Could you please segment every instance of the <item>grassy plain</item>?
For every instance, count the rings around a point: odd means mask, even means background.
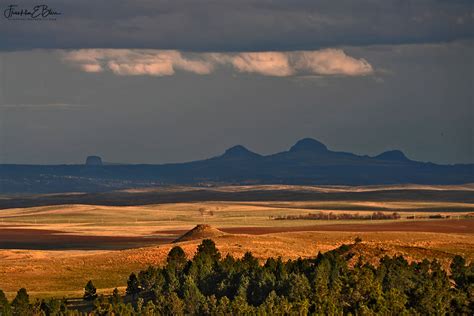
[[[24,208],[12,208],[0,210],[0,287],[11,298],[19,287],[26,287],[32,297],[79,297],[86,282],[91,278],[102,293],[110,293],[115,286],[123,291],[130,272],[163,263],[169,250],[173,246],[172,241],[197,224],[206,223],[222,230],[226,233],[213,239],[223,254],[229,253],[238,257],[249,251],[261,259],[280,256],[286,259],[315,256],[320,251],[329,251],[360,236],[363,241],[352,249],[356,259],[360,255],[375,264],[382,255],[404,254],[409,260],[420,260],[424,258],[439,259],[446,268],[453,255],[460,254],[470,260],[474,260],[474,220],[468,216],[474,209],[474,204],[469,202],[433,200],[373,200],[311,201],[213,201],[157,204],[133,206],[111,206],[78,204],[41,206]],[[376,211],[401,213],[401,220],[273,220],[274,216],[301,215],[316,212],[337,212],[367,214]],[[180,243],[190,258],[193,254],[199,239]],[[427,215],[449,215],[451,219],[426,219]],[[339,195],[340,188],[334,187],[326,190],[338,190]],[[223,190],[239,190],[231,187]],[[415,220],[407,218],[415,214]],[[303,187],[306,191],[312,187]]]

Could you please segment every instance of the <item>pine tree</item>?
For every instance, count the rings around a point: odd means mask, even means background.
[[[144,305],[141,311],[141,315],[146,316],[153,316],[157,315],[156,311],[156,307],[154,303],[151,300],[147,302],[145,306]]]
[[[251,253],[246,253],[242,259],[237,260],[228,254],[222,261],[213,241],[203,241],[192,261],[187,260],[181,248],[175,247],[169,254],[166,266],[162,268],[150,267],[137,275],[132,273],[127,282],[127,295],[132,296],[132,303],[124,304],[118,290],[114,289],[112,296],[108,300],[101,295],[97,300],[96,289],[91,280],[85,285],[84,300],[94,300],[92,315],[289,315],[376,315],[434,314],[471,315],[474,309],[473,297],[474,289],[474,263],[467,265],[463,257],[455,257],[451,265],[451,280],[438,261],[407,262],[402,256],[382,258],[377,268],[360,259],[352,268],[348,267],[349,255],[339,249],[318,255],[316,259],[301,259],[284,261],[280,259],[268,259],[263,267]],[[64,301],[52,299],[30,304],[26,289],[20,289],[11,305],[0,289],[0,316],[64,315],[68,313],[78,315],[79,311],[67,311]],[[87,304],[88,309],[93,304]]]
[[[134,301],[137,299],[138,295],[140,292],[140,287],[138,279],[135,273],[131,273],[127,282],[126,294],[131,296],[133,301]]]
[[[119,304],[122,303],[122,299],[120,295],[119,290],[116,288],[115,287],[112,293],[112,296],[110,300],[110,301],[114,306]]]
[[[184,281],[182,292],[183,294],[183,298],[185,305],[185,310],[186,314],[196,315],[201,313],[199,311],[203,304],[205,300],[205,298],[199,290],[197,286],[191,276],[187,276]]]
[[[157,269],[152,266],[148,266],[147,270],[141,271],[139,272],[138,277],[139,282],[141,291],[151,291],[156,282],[158,272]]]
[[[164,314],[167,315],[174,315],[178,316],[180,315],[184,315],[184,310],[185,306],[183,302],[178,296],[176,293],[172,292],[168,297],[166,301],[166,304],[164,310]]]
[[[10,305],[7,298],[2,290],[0,290],[0,315],[8,316],[11,315],[11,310]]]
[[[208,257],[212,259],[213,261],[217,261],[220,259],[221,255],[217,248],[216,247],[214,241],[213,241],[209,239],[204,239],[198,247],[195,255],[194,260],[201,257]]]
[[[54,298],[52,299],[46,300],[42,300],[40,304],[40,308],[41,312],[47,315],[58,315],[65,314],[67,310],[67,307],[64,301],[59,300]]]
[[[30,311],[29,295],[28,295],[26,290],[25,288],[21,288],[17,293],[16,297],[14,299],[11,304],[13,315],[20,315],[18,316],[28,315]]]
[[[167,259],[167,265],[177,270],[181,270],[186,266],[187,262],[186,254],[182,248],[178,246],[176,246],[172,248],[168,254]]]
[[[214,277],[216,276],[216,270],[219,266],[220,253],[217,249],[214,242],[205,238],[199,246],[192,262],[189,268],[188,274],[192,276],[201,291],[204,295],[208,296],[216,292],[217,281]]]
[[[453,259],[451,264],[450,266],[452,277],[456,284],[456,287],[462,289],[466,288],[466,287],[469,283],[467,275],[468,270],[466,266],[466,262],[464,258],[458,255],[456,255]]]
[[[97,297],[97,292],[96,288],[91,280],[89,280],[86,285],[84,289],[84,294],[83,296],[84,300],[91,301],[95,300]]]
[[[110,315],[113,309],[112,303],[111,305],[109,301],[109,300],[104,297],[104,295],[100,295],[94,302],[94,308],[97,315]]]
[[[288,292],[287,297],[290,302],[298,302],[302,301],[309,296],[311,289],[310,284],[307,278],[302,274],[290,273],[288,281]]]

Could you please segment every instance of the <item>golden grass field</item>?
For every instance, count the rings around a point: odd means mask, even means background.
[[[467,217],[474,209],[474,204],[458,202],[418,201],[377,202],[371,201],[310,201],[222,202],[217,201],[158,204],[141,206],[63,205],[8,209],[0,210],[0,284],[10,299],[20,287],[26,287],[31,297],[80,297],[85,284],[90,278],[102,293],[110,293],[114,287],[124,290],[129,273],[151,266],[162,264],[175,239],[198,224],[205,223],[225,231],[222,235],[213,238],[222,254],[230,253],[238,257],[249,251],[261,259],[280,256],[286,259],[315,256],[320,251],[327,251],[346,243],[351,243],[358,235],[364,241],[352,251],[375,264],[382,255],[404,254],[409,260],[438,259],[447,268],[453,255],[460,254],[470,260],[474,260],[474,220]],[[372,213],[374,209],[391,212],[395,209],[403,216],[400,220],[340,220],[336,221],[318,220],[273,220],[273,216],[305,214],[316,212]],[[191,258],[200,240],[192,240],[179,243]],[[430,219],[406,219],[414,214],[418,217],[433,214],[451,215],[450,220]],[[436,211],[450,209],[463,210],[455,213]]]

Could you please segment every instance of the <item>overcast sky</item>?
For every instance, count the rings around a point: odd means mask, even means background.
[[[87,155],[98,155],[111,162],[152,163],[179,162],[206,158],[220,154],[228,147],[239,144],[259,153],[268,154],[286,150],[300,138],[311,137],[320,140],[333,150],[375,155],[389,149],[401,149],[410,159],[443,163],[474,163],[473,145],[474,13],[472,1],[131,1],[84,1],[65,4],[60,1],[45,1],[49,8],[61,13],[52,20],[26,20],[17,15],[15,20],[4,17],[9,5],[1,4],[0,29],[0,163],[82,163]],[[21,1],[15,9],[33,9],[33,2]]]

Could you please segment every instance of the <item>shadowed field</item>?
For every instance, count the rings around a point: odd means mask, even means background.
[[[365,201],[380,202],[417,201],[474,203],[474,185],[469,183],[464,185],[395,185],[383,186],[379,185],[369,186],[314,186],[280,185],[230,186],[201,187],[179,186],[166,186],[154,188],[132,189],[99,193],[83,193],[79,192],[69,193],[20,195],[0,195],[0,209],[19,207],[26,207],[68,204],[80,204],[118,206],[129,206],[172,203],[216,201],[250,201],[254,202],[263,201],[330,201],[334,202],[343,201]],[[429,207],[424,210],[431,210]]]
[[[140,247],[150,244],[159,244],[169,242],[174,240],[174,236],[169,237],[165,236],[160,237],[150,236],[139,237],[137,236],[96,236],[74,235],[55,230],[22,228],[0,227],[0,249],[36,249],[53,250],[72,249],[83,250],[106,249],[124,249]]]
[[[189,230],[184,229],[164,230],[156,231],[149,235],[139,236],[88,235],[69,234],[61,231],[54,230],[27,228],[16,228],[9,226],[0,227],[0,249],[24,249],[47,250],[64,250],[68,249],[85,250],[113,250],[134,248],[152,245],[170,243]],[[256,226],[228,227],[220,228],[222,232],[239,235],[239,234],[260,235],[275,233],[300,232],[309,232],[313,231],[330,232],[421,232],[474,234],[474,220],[459,219],[461,220],[443,220],[415,221],[363,224],[334,224],[285,227],[262,227]]]

